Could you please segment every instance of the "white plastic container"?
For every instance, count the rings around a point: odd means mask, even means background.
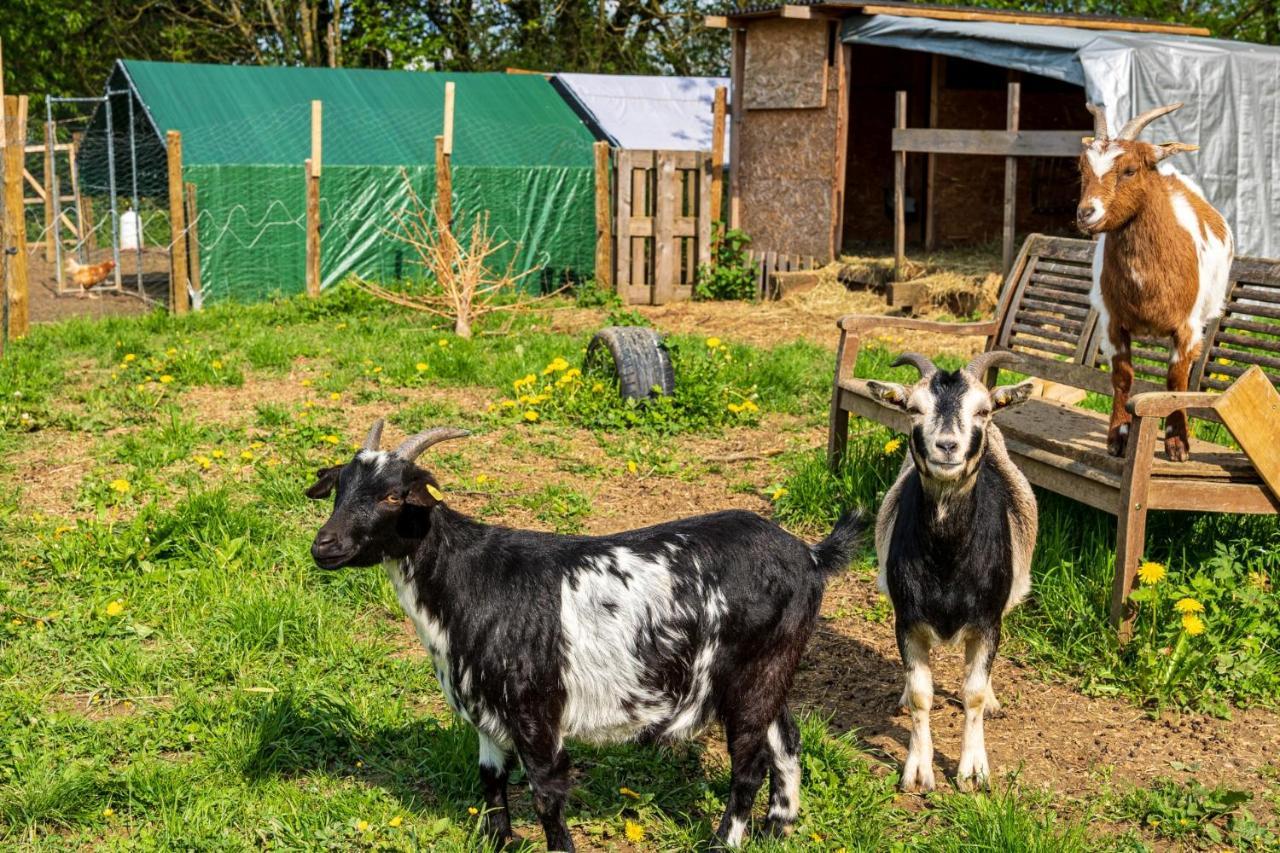
[[[120,235],[119,244],[121,250],[136,250],[142,248],[143,241],[141,220],[137,212],[133,210],[127,210],[120,217]]]

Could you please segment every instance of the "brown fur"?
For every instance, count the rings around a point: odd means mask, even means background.
[[[1081,201],[1078,217],[1080,228],[1088,234],[1106,233],[1099,288],[1109,316],[1107,335],[1115,353],[1112,359],[1113,404],[1107,448],[1115,455],[1123,455],[1131,417],[1125,408],[1132,388],[1131,338],[1135,335],[1171,337],[1173,355],[1167,375],[1168,390],[1187,391],[1190,369],[1201,354],[1200,328],[1193,328],[1192,319],[1200,288],[1199,263],[1195,244],[1175,216],[1173,196],[1183,195],[1200,221],[1202,231],[1225,241],[1229,234],[1224,218],[1198,194],[1189,191],[1178,177],[1159,173],[1156,165],[1168,155],[1193,148],[1176,142],[1158,146],[1143,141],[1109,140],[1106,150],[1123,149],[1103,176],[1096,175],[1086,151],[1080,157]],[[1189,440],[1185,413],[1180,411],[1167,418],[1166,454],[1179,462],[1188,458]],[[1098,221],[1086,223],[1093,199],[1101,200],[1105,213]]]

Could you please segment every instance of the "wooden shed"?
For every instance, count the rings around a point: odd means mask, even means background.
[[[1010,254],[1018,232],[1068,232],[1073,219],[1078,183],[1076,164],[1081,137],[1092,132],[1083,79],[1040,60],[1064,57],[1102,33],[1204,35],[1205,30],[1149,21],[1110,17],[985,10],[906,3],[829,0],[825,2],[740,6],[728,15],[707,17],[707,25],[732,31],[730,221],[751,235],[756,250],[831,258],[845,246],[895,239],[895,221],[900,219],[900,240],[928,247],[1005,239]],[[914,20],[917,30],[895,35],[871,24]],[[953,32],[928,33],[929,22],[967,28],[962,40]],[[895,199],[895,169],[902,166],[901,204]],[[1037,38],[1018,45],[1019,35],[1035,31]]]

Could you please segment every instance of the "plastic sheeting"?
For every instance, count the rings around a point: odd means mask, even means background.
[[[600,138],[619,148],[665,150],[711,150],[714,92],[717,87],[730,87],[730,79],[718,77],[677,77],[564,73],[553,76],[552,82]],[[729,130],[726,122],[724,146],[727,161]]]
[[[127,61],[118,63],[107,87],[113,95],[117,188],[130,186],[127,127],[119,124],[131,97],[135,98],[135,137],[146,156],[139,160],[139,179],[147,178],[142,195],[166,193],[163,130],[176,129],[183,133],[184,179],[197,187],[202,282],[205,302],[250,301],[303,290],[305,258],[305,182],[302,163],[310,154],[310,100],[323,101],[321,200],[322,286],[327,287],[352,274],[383,280],[422,276],[411,249],[388,234],[397,230],[396,213],[409,205],[408,183],[428,208],[435,198],[434,137],[442,131],[445,81],[456,84],[456,111],[452,165],[454,228],[463,240],[477,214],[487,212],[490,231],[506,245],[494,260],[502,265],[514,257],[516,270],[539,269],[520,283],[526,288],[593,275],[595,242],[593,136],[545,78],[539,75],[472,74],[199,65]],[[106,144],[85,145],[78,158],[91,192],[105,192]],[[93,122],[105,129],[105,112],[100,109]]]
[[[1161,141],[1173,140],[1200,145],[1200,152],[1175,156],[1170,162],[1199,182],[1209,200],[1221,210],[1235,233],[1238,254],[1280,256],[1280,187],[1273,174],[1280,159],[1280,48],[1207,38],[987,22],[953,21],[880,15],[846,19],[843,40],[953,56],[1049,77],[1083,86],[1089,99],[1105,106],[1110,127],[1117,127],[1134,114],[1156,106],[1181,101],[1187,104],[1180,110],[1156,121],[1146,132],[1146,138]]]

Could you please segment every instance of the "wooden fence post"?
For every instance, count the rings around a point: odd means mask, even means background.
[[[12,339],[25,335],[28,329],[28,260],[24,208],[24,180],[23,173],[25,152],[27,96],[3,96],[3,122],[7,125],[5,129],[4,164],[4,249],[16,249],[15,253],[5,258],[8,275],[5,284],[9,301],[8,337]]]
[[[45,194],[44,205],[45,237],[45,252],[46,262],[55,262],[55,240],[61,229],[61,224],[55,222],[54,203],[54,193],[59,189],[53,186],[53,164],[55,140],[54,125],[46,121],[44,132],[45,148],[43,162],[43,185]]]
[[[185,183],[186,215],[188,238],[189,275],[192,289],[198,300],[202,292],[200,257],[200,247],[198,233],[198,220],[197,189],[195,183]]]
[[[724,154],[724,137],[727,103],[727,87],[717,87],[714,94],[710,165],[711,169],[711,179],[710,198],[708,202],[711,223],[722,222],[722,217]]]
[[[902,281],[905,274],[905,187],[906,159],[907,155],[905,151],[894,151],[894,281]],[[895,101],[895,128],[902,129],[906,128],[907,110],[907,92],[898,90]]]
[[[727,226],[735,228],[741,228],[741,139],[744,116],[743,103],[743,96],[745,72],[746,28],[733,29],[731,63],[731,80],[734,87],[730,104],[730,152],[729,163],[730,205]]]
[[[436,198],[435,211],[437,228],[452,228],[452,195],[451,162],[453,138],[455,99],[455,88],[453,82],[447,82],[445,86],[444,108],[442,134],[435,138],[436,188]]]
[[[615,279],[614,274],[612,245],[610,148],[608,141],[596,141],[593,146],[595,158],[595,203],[596,225],[595,281],[602,287],[613,288]]]
[[[314,298],[321,294],[321,251],[319,211],[320,195],[320,179],[322,172],[322,102],[314,99],[311,103],[311,155],[305,162],[306,236],[305,282],[307,295]]]
[[[1004,213],[1002,242],[1002,272],[1007,275],[1012,265],[1014,255],[1017,179],[1018,166],[1016,157],[1010,156],[1005,158]],[[1017,71],[1009,71],[1007,106],[1007,122],[1006,129],[1011,132],[1016,132],[1019,128],[1020,98],[1020,76]]]
[[[171,313],[182,314],[189,310],[189,300],[187,288],[188,274],[187,241],[182,173],[182,140],[180,131],[170,130],[167,134],[168,187],[171,230],[169,308]]]

